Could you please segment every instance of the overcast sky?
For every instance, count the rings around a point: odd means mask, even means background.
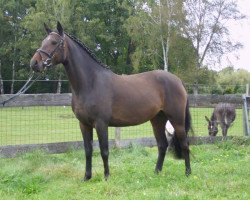
[[[237,24],[232,22],[230,25],[230,29],[232,36],[233,39],[242,43],[243,44],[243,48],[237,52],[238,59],[236,59],[235,54],[231,55],[228,55],[228,59],[225,58],[225,62],[223,62],[221,67],[225,67],[231,62],[235,69],[243,68],[248,70],[250,73],[250,0],[238,0],[238,2],[239,8],[242,13],[247,16],[247,19],[246,19],[239,23],[239,21]]]

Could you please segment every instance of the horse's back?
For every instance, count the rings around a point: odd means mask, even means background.
[[[131,75],[123,75],[114,77],[112,85],[113,89],[112,118],[113,123],[110,124],[121,124],[130,125],[139,124],[149,120],[156,116],[160,111],[162,111],[169,114],[183,110],[186,103],[186,92],[179,78],[172,74],[161,70],[154,71]]]
[[[169,98],[180,98],[178,97],[186,96],[186,92],[184,87],[180,79],[176,76],[168,72],[160,70],[153,71],[136,74],[130,75],[124,75],[118,76],[112,85],[114,89],[114,93],[123,96],[123,98],[135,98],[134,101],[140,100],[140,102],[145,101],[152,102],[153,99],[155,102],[161,103],[158,101],[164,101]],[[163,103],[165,102],[160,102]]]
[[[117,80],[119,80],[120,84],[124,86],[125,87],[132,87],[135,89],[147,89],[147,87],[156,89],[169,90],[173,90],[173,88],[177,92],[185,90],[181,81],[178,77],[171,73],[161,70],[153,70],[155,71],[151,71],[137,74],[128,75],[124,75],[118,76]]]

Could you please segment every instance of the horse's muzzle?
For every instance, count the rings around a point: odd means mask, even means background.
[[[30,64],[31,69],[36,72],[41,72],[43,69],[43,67],[41,63],[40,65],[36,59],[31,59]]]

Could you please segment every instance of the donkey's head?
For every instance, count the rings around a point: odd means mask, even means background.
[[[209,119],[206,115],[205,118],[208,123],[208,131],[210,136],[216,136],[218,132],[218,124],[216,120],[215,121],[213,120],[209,120]]]

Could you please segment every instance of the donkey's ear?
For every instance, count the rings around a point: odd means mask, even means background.
[[[49,28],[48,28],[47,24],[44,23],[44,27],[48,35],[49,34],[53,31]]]
[[[63,28],[59,21],[57,23],[57,29],[60,36],[63,36]]]
[[[206,121],[210,122],[209,118],[206,116],[205,117]]]

